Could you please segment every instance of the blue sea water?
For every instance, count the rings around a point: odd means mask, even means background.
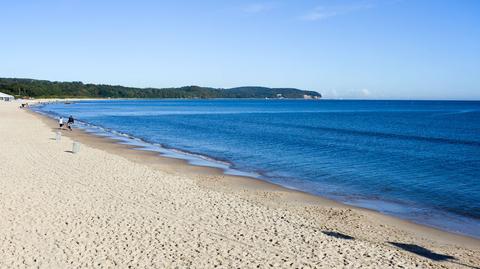
[[[147,150],[155,150],[164,155],[189,159],[193,164],[221,167],[228,173],[249,175],[288,187],[327,197],[349,204],[368,208],[416,222],[480,238],[480,102],[442,101],[414,101],[254,100],[107,100],[103,101],[86,101],[69,104],[58,103],[39,106],[34,109],[52,116],[73,116],[80,121],[79,126],[91,132],[116,137]]]

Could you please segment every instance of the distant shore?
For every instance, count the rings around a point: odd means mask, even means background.
[[[3,186],[1,214],[6,217],[0,222],[0,235],[11,241],[4,240],[0,260],[1,266],[14,266],[26,261],[30,265],[56,266],[99,264],[117,266],[192,266],[197,267],[232,266],[251,267],[270,264],[280,267],[338,267],[360,265],[379,267],[403,266],[409,268],[418,266],[426,268],[472,266],[480,266],[480,240],[449,233],[390,217],[371,211],[343,205],[335,202],[254,179],[225,175],[217,169],[191,166],[183,161],[161,157],[154,153],[132,150],[111,140],[90,135],[78,130],[72,132],[64,131],[62,141],[55,142],[56,122],[43,116],[18,109],[16,103],[0,103],[0,110],[4,116],[0,120],[1,138],[5,146],[0,155],[6,168],[0,171]],[[72,140],[81,142],[81,151],[76,154],[70,153]],[[77,249],[83,249],[83,254],[75,254]]]

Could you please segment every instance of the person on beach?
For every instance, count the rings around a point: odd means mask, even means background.
[[[73,116],[70,115],[69,120],[68,118],[67,126],[70,131],[72,131],[72,127],[70,127],[74,124],[74,120]]]
[[[60,117],[58,121],[59,125],[59,128],[62,129],[63,129],[64,124],[64,120],[63,117]]]

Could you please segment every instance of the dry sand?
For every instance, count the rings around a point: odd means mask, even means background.
[[[18,108],[18,103],[0,103],[0,268],[34,267],[49,268],[97,267],[102,268],[233,268],[269,268],[273,267],[296,268],[475,268],[480,266],[480,241],[403,221],[371,211],[345,206],[331,201],[246,178],[226,176],[213,169],[191,167],[181,161],[162,158],[150,153],[135,151],[103,139],[84,134],[78,130],[66,131],[60,142],[54,141],[55,131],[52,121]],[[82,143],[80,153],[71,153],[73,139]]]

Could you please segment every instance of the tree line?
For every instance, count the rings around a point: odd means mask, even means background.
[[[195,86],[191,86],[164,88],[143,88],[127,87],[115,85],[93,84],[85,84],[81,82],[62,82],[43,80],[16,78],[0,78],[0,92],[12,95],[18,98],[32,97],[35,98],[276,98],[280,97],[287,98],[302,98],[306,95],[316,98],[322,97],[318,92],[312,91],[308,91],[292,88],[243,87],[225,89]]]

